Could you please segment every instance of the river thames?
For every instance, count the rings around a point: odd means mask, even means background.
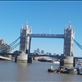
[[[52,64],[51,63],[43,62],[34,61],[32,64],[21,63],[17,63],[9,61],[0,61],[0,82],[82,82],[82,75],[78,75],[64,74],[52,73],[48,73],[47,69],[48,71],[48,69]],[[56,67],[55,65],[54,67]]]

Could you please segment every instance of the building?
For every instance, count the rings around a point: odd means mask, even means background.
[[[10,52],[10,48],[11,49],[9,45],[5,43],[3,39],[0,39],[0,53],[6,53]]]

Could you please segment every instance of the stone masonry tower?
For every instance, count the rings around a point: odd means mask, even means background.
[[[28,59],[28,53],[26,53],[30,51],[30,47],[29,49],[30,45],[30,38],[31,30],[29,26],[27,25],[26,25],[22,27],[20,34],[20,49],[21,53],[19,57],[18,56],[18,60],[20,60],[27,61]]]
[[[72,27],[71,29],[71,25],[69,25],[69,26],[66,30],[65,28],[64,35],[64,55],[67,56],[73,56],[73,43],[74,33]]]
[[[64,55],[65,57],[64,62],[66,65],[69,64],[71,64],[72,67],[73,65],[73,54],[74,56],[73,51],[73,45],[74,33],[72,27],[71,29],[71,25],[69,25],[67,29],[64,30]],[[68,66],[69,66],[69,65],[68,65]]]

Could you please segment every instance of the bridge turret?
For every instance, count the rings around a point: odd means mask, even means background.
[[[64,55],[67,56],[73,56],[73,45],[74,33],[73,29],[71,25],[69,25],[68,28],[67,27],[64,31]]]
[[[18,58],[20,60],[26,60],[27,62],[28,58],[28,53],[30,53],[30,43],[31,37],[30,39],[31,29],[29,25],[26,25],[21,28],[20,37],[20,51],[22,52]],[[29,35],[29,36],[28,37],[28,35]]]
[[[22,27],[20,34],[20,51],[26,52],[27,48],[28,50],[28,44],[27,46],[28,40],[27,42],[28,36],[27,38],[28,34],[31,34],[31,29],[29,25],[24,25],[26,26]]]
[[[74,37],[74,32],[72,27],[71,26],[70,24],[68,27],[68,29],[67,27],[64,31],[64,55],[65,57],[64,62],[64,66],[67,67],[73,67],[73,57],[74,59],[73,54],[74,56],[73,51],[73,43],[74,39],[73,41]]]

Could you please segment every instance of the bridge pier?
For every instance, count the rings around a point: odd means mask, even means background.
[[[28,48],[27,49],[29,50],[26,50],[26,53],[28,56],[27,62],[30,63],[32,63],[32,58],[30,53],[31,41],[31,36],[26,35],[28,36],[28,40],[29,44],[28,43]]]
[[[74,57],[72,56],[67,56],[64,60],[64,67],[69,68],[73,68],[74,66]]]

